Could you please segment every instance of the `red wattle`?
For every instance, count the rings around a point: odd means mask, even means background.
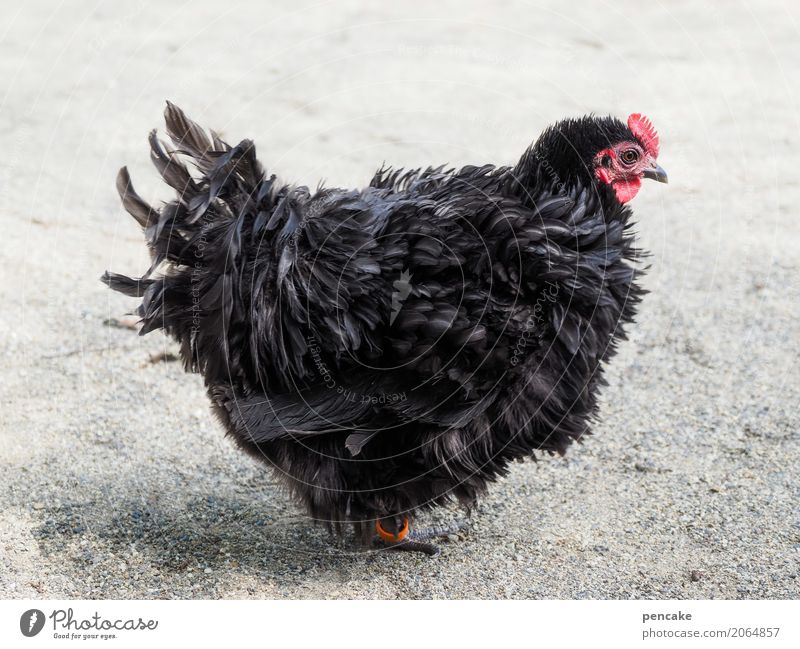
[[[630,180],[625,180],[615,181],[612,185],[616,196],[620,203],[627,203],[635,197],[641,186],[641,181],[638,177]]]

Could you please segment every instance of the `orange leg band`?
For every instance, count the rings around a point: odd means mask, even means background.
[[[376,521],[376,531],[379,537],[384,541],[391,543],[397,543],[405,539],[409,532],[409,521],[406,517],[403,522],[403,527],[395,534],[386,531],[382,526],[380,521]]]

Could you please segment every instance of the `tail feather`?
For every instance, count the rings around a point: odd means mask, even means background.
[[[149,135],[149,141],[151,148],[151,160],[166,183],[176,190],[178,196],[187,199],[197,194],[197,188],[185,165],[181,163],[176,152],[171,149],[165,149],[157,136],[157,132],[154,128]]]
[[[261,212],[272,214],[275,196],[274,177],[265,180],[263,170],[256,159],[253,144],[247,140],[232,148],[215,134],[210,136],[173,104],[168,102],[165,113],[167,131],[174,144],[175,150],[159,140],[154,131],[149,136],[152,162],[166,183],[176,191],[178,197],[156,211],[135,192],[127,168],[120,169],[116,184],[124,207],[144,230],[152,260],[149,270],[140,279],[106,271],[101,280],[109,287],[126,295],[143,299],[137,312],[142,319],[141,334],[160,328],[179,342],[187,369],[202,372],[209,383],[232,378],[231,374],[244,371],[251,365],[248,359],[249,324],[245,316],[248,286],[241,276],[246,267],[252,272],[254,263],[242,243],[245,237],[249,242],[253,222]],[[190,173],[182,157],[187,158],[203,175],[196,179]]]
[[[249,139],[231,147],[215,135],[209,135],[169,102],[165,112],[167,131],[175,146],[174,151],[150,133],[151,159],[166,183],[177,192],[177,198],[155,211],[135,193],[126,168],[119,173],[118,185],[124,206],[143,229],[151,255],[151,266],[139,280],[108,272],[103,279],[113,289],[141,299],[142,334],[160,328],[179,342],[186,369],[202,373],[207,385],[237,383],[260,389],[272,386],[287,389],[315,374],[315,367],[308,355],[307,335],[311,333],[325,353],[337,358],[363,345],[373,350],[379,348],[374,332],[381,308],[375,300],[389,301],[381,274],[381,262],[392,272],[400,269],[402,248],[390,256],[373,239],[387,219],[388,211],[373,212],[357,191],[321,190],[312,196],[306,187],[283,185],[264,173]],[[194,166],[201,174],[188,172]]]
[[[187,117],[180,108],[168,101],[165,111],[165,120],[167,133],[179,151],[192,157],[203,172],[210,170],[211,162],[209,152],[216,150],[224,150],[227,146],[216,137],[216,143],[220,148],[216,149],[215,144],[208,136],[205,130],[195,122]]]
[[[130,278],[126,276],[108,271],[101,276],[101,281],[110,288],[127,296],[140,298],[144,296],[147,288],[154,280],[138,279]]]
[[[127,167],[123,167],[118,174],[116,182],[116,187],[125,209],[137,222],[141,227],[146,228],[157,220],[158,216],[156,212],[134,190]]]

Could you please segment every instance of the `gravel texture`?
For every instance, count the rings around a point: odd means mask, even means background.
[[[790,3],[570,3],[486,2],[414,3],[305,2],[65,3],[57,6],[39,0],[22,4],[0,29],[2,159],[0,163],[0,303],[0,413],[0,595],[9,598],[797,598],[800,545],[798,502],[800,289],[798,149],[798,8]],[[358,186],[383,159],[399,165],[511,163],[546,124],[568,114],[645,112],[659,129],[670,186],[647,183],[634,203],[642,246],[652,252],[642,315],[611,369],[596,433],[566,456],[517,465],[472,514],[472,528],[433,558],[404,553],[358,552],[311,524],[277,488],[266,470],[235,450],[209,415],[199,376],[188,376],[169,357],[175,348],[158,334],[139,339],[122,318],[133,301],[106,291],[97,279],[105,268],[133,272],[145,268],[146,254],[136,227],[122,212],[113,188],[116,169],[126,163],[145,197],[168,198],[149,165],[145,135],[156,125],[167,97],[230,140],[253,137],[265,166],[291,181]],[[459,511],[441,511],[438,523],[463,516]]]

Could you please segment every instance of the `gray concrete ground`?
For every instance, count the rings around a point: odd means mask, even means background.
[[[800,525],[798,502],[800,283],[798,80],[798,8],[793,3],[587,2],[308,3],[191,1],[178,3],[26,2],[5,10],[0,32],[1,93],[0,240],[0,413],[0,592],[4,597],[173,598],[243,597],[530,598],[797,598]],[[647,297],[631,339],[613,364],[596,435],[565,457],[516,466],[474,513],[471,533],[432,559],[405,553],[354,553],[316,528],[286,499],[263,468],[234,450],[209,415],[199,377],[185,375],[176,362],[149,362],[150,355],[174,348],[157,334],[141,339],[132,331],[103,324],[132,307],[132,300],[107,292],[97,279],[105,268],[135,272],[147,263],[141,235],[120,209],[113,186],[116,169],[127,163],[143,194],[153,200],[169,197],[149,166],[145,139],[168,97],[230,140],[252,137],[266,166],[287,180],[357,186],[384,160],[399,164],[512,162],[545,125],[567,114],[645,112],[659,129],[670,186],[647,184],[634,203],[642,246],[652,251]]]

